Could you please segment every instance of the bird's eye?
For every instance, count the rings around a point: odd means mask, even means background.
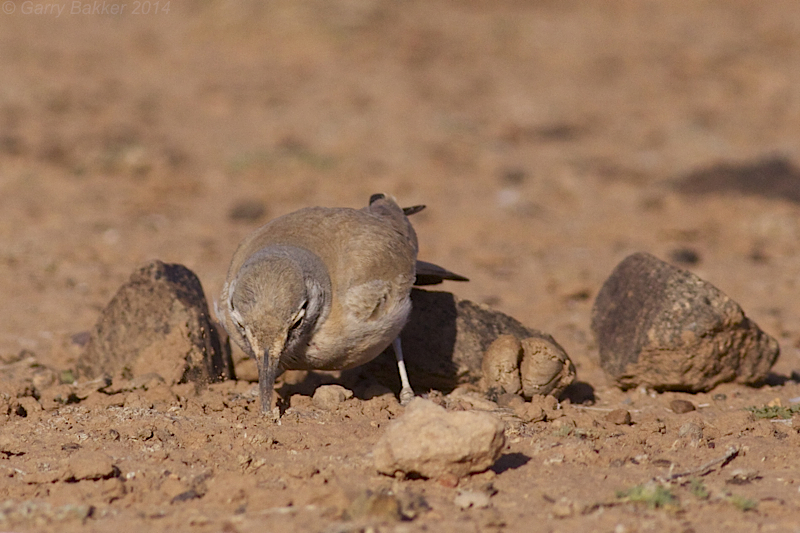
[[[240,333],[244,334],[244,327],[241,315],[233,308],[232,302],[231,301],[230,310],[230,318],[234,325]]]
[[[295,315],[292,320],[292,324],[290,328],[290,331],[295,329],[300,326],[305,315],[308,303],[309,301],[305,300],[298,311]]]
[[[242,318],[239,312],[235,309],[233,299],[229,299],[228,304],[230,317],[234,325],[240,333],[244,334],[244,327],[242,323]]]

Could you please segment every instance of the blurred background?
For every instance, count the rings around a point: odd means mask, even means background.
[[[592,301],[614,266],[631,252],[644,251],[694,271],[734,298],[784,349],[778,371],[796,368],[800,331],[798,295],[800,184],[800,6],[797,2],[701,1],[695,2],[609,1],[287,0],[263,1],[56,2],[3,1],[0,21],[0,356],[11,359],[26,349],[51,365],[69,367],[80,352],[81,332],[92,328],[99,312],[136,267],[151,258],[185,264],[199,275],[211,303],[217,296],[239,239],[270,218],[310,205],[362,207],[373,192],[393,193],[402,205],[427,204],[428,209],[412,218],[421,241],[421,257],[472,278],[470,283],[443,285],[457,295],[490,305],[557,337],[576,363],[581,380],[603,385],[589,326]]]

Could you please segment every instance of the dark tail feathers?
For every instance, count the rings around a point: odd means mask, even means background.
[[[465,277],[447,270],[435,264],[423,261],[417,260],[416,265],[416,279],[414,285],[419,286],[441,284],[444,280],[461,281],[470,281]]]
[[[427,206],[424,205],[416,205],[414,206],[402,208],[405,215],[408,216],[415,214],[422,210]],[[387,196],[382,193],[377,193],[370,196],[369,205],[371,205],[375,202],[379,200],[383,199]]]

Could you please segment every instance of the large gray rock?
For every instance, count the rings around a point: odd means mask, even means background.
[[[551,336],[540,331],[526,327],[514,318],[480,304],[458,298],[451,293],[415,289],[411,291],[412,310],[408,323],[400,335],[406,364],[412,388],[418,393],[429,390],[451,391],[461,384],[478,383],[483,374],[482,367],[484,356],[490,345],[501,335],[510,335],[521,341],[529,338],[542,339],[559,350],[568,361],[566,354]],[[390,348],[374,360],[349,372],[372,377],[396,392],[400,390],[400,385],[394,351]]]
[[[592,327],[598,342],[601,367],[623,388],[645,385],[655,389],[694,392],[710,390],[719,383],[733,381],[748,384],[758,384],[764,380],[779,354],[779,344],[744,315],[740,306],[714,286],[689,272],[670,265],[646,253],[638,253],[628,257],[617,266],[598,294],[592,312]]]
[[[134,271],[127,283],[122,286],[100,316],[77,366],[79,376],[84,379],[92,379],[104,376],[127,379],[140,375],[157,373],[170,385],[185,382],[206,383],[229,379],[234,376],[228,340],[211,320],[202,287],[196,275],[184,266],[154,261]]]
[[[442,478],[453,475],[459,478],[471,473],[484,471],[491,467],[500,455],[504,444],[504,424],[490,413],[466,411],[450,412],[428,400],[416,397],[407,407],[403,416],[392,423],[376,445],[373,452],[376,467],[379,472],[392,476],[398,473],[406,475],[417,475],[428,478]]]

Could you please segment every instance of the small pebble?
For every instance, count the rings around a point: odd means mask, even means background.
[[[616,409],[608,413],[605,417],[604,417],[606,421],[612,423],[616,425],[630,425],[632,421],[630,412],[624,409]]]
[[[290,398],[290,408],[301,409],[309,407],[313,404],[312,398],[301,394],[293,394]]]
[[[324,385],[317,388],[313,396],[313,405],[319,409],[330,410],[336,410],[341,403],[353,396],[353,392],[339,385]]]
[[[527,177],[527,173],[525,169],[516,167],[502,169],[501,175],[501,182],[508,185],[516,186],[520,185],[524,183]]]
[[[545,411],[540,405],[529,403],[521,403],[513,406],[514,412],[523,422],[530,423],[544,421],[548,418]]]
[[[192,489],[189,490],[185,491],[178,494],[171,499],[171,503],[173,504],[188,501],[195,499],[201,498],[203,495]]]
[[[498,396],[496,403],[501,407],[506,407],[514,409],[521,405],[525,404],[524,399],[520,396],[516,394],[505,393]]]
[[[693,441],[698,441],[703,438],[703,428],[697,423],[690,422],[681,426],[679,430],[679,437],[689,437]]]
[[[247,199],[245,200],[240,200],[229,209],[228,218],[233,221],[252,222],[258,221],[266,215],[267,209],[263,202],[256,200]]]
[[[457,475],[449,473],[445,473],[437,478],[436,482],[440,485],[447,488],[454,488],[458,486],[460,479]]]
[[[73,334],[70,339],[71,343],[81,347],[83,347],[87,345],[91,337],[91,332],[87,330]]]
[[[153,409],[153,403],[151,402],[141,394],[137,392],[132,392],[125,396],[124,405],[125,408],[136,409]]]
[[[47,388],[57,382],[59,377],[55,371],[46,367],[40,367],[32,374],[32,383],[35,389],[40,390]]]
[[[552,515],[556,518],[566,518],[570,517],[574,515],[576,511],[576,507],[575,502],[565,497],[563,497],[553,504],[551,511]]]
[[[730,472],[728,479],[724,482],[727,484],[740,485],[750,484],[753,480],[759,479],[759,472],[755,470],[738,468]]]
[[[454,500],[455,505],[464,510],[470,508],[482,509],[490,506],[490,495],[484,491],[463,490],[458,493]]]
[[[669,255],[672,261],[683,265],[692,266],[697,265],[700,261],[700,256],[698,252],[688,247],[681,247],[671,251]]]
[[[113,477],[119,473],[118,469],[114,466],[111,458],[102,452],[86,451],[81,450],[74,453],[69,459],[69,463],[62,479],[75,481],[86,480],[96,480]]]
[[[690,412],[695,410],[696,408],[693,403],[687,400],[675,399],[670,402],[670,407],[673,412],[677,414],[682,414]]]

